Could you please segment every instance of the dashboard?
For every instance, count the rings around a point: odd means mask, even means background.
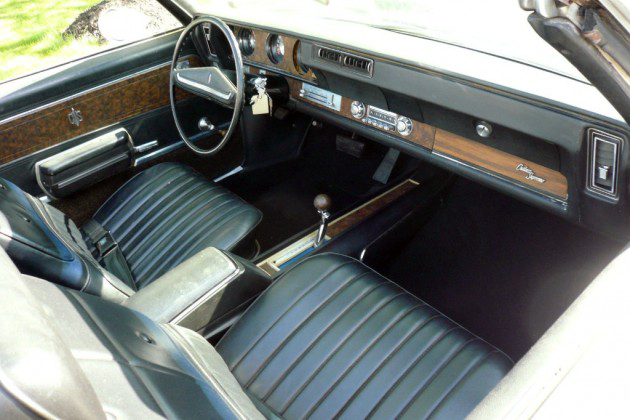
[[[435,70],[411,65],[364,50],[356,50],[343,45],[333,45],[326,40],[228,21],[239,43],[247,73],[253,74],[277,74],[286,78],[290,93],[290,103],[285,106],[337,125],[487,185],[590,228],[618,237],[630,237],[630,210],[628,206],[627,164],[628,160],[627,126],[549,101],[441,73]],[[214,39],[207,33],[208,51],[212,55]]]

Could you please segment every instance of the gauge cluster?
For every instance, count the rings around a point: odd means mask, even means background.
[[[251,28],[234,27],[233,30],[237,39],[245,64],[253,65],[267,70],[276,71],[305,80],[312,82],[316,81],[313,72],[302,61],[300,55],[300,41],[292,37]]]

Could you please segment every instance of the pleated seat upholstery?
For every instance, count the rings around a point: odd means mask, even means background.
[[[261,409],[269,415],[292,419],[303,418],[396,418],[462,418],[476,406],[510,369],[512,363],[506,355],[466,330],[423,302],[359,262],[341,255],[325,254],[305,260],[276,281],[250,308],[219,342],[217,349],[239,382]]]
[[[110,197],[96,213],[93,218],[109,231],[118,244],[133,276],[135,290],[142,288],[161,275],[203,249],[210,246],[229,251],[238,252],[262,217],[259,211],[228,190],[204,178],[189,167],[174,163],[163,163],[152,167],[135,176]]]

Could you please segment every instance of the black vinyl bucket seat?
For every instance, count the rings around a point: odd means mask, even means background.
[[[161,163],[136,175],[113,194],[87,223],[79,228],[66,215],[26,193],[10,182],[0,179],[0,243],[22,272],[69,287],[101,296],[120,302],[196,253],[210,246],[243,255],[254,249],[253,232],[262,217],[259,211],[226,189],[207,180],[190,168],[177,163]]]
[[[312,257],[297,265],[268,288],[219,342],[216,350],[198,334],[176,325],[160,324],[129,308],[20,274],[0,249],[0,380],[0,415],[4,418],[29,418],[33,415],[62,418],[315,418],[463,418],[495,387],[513,363],[501,352],[359,262],[343,256],[328,254]]]

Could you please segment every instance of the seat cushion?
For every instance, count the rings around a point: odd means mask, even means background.
[[[458,325],[428,305],[354,259],[334,254],[323,254],[306,260],[289,271],[264,292],[216,346],[235,376],[251,397],[266,405],[272,413],[287,418],[363,418],[423,417],[462,418],[474,408],[511,368],[512,363],[506,355]]]
[[[153,166],[134,177],[113,194],[94,215],[94,219],[107,229],[119,245],[131,271],[137,289],[142,288],[164,273],[203,249],[210,246],[229,251],[236,251],[261,220],[261,212],[224,188],[207,180],[190,168],[177,163],[164,163]]]

